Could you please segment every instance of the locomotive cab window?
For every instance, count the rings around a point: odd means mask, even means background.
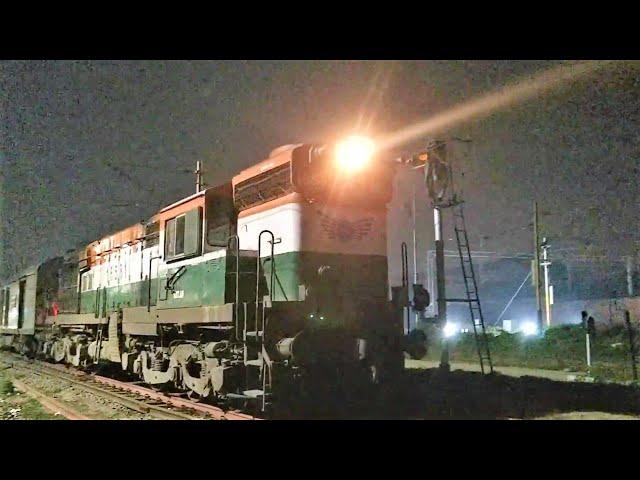
[[[198,255],[200,254],[201,244],[200,240],[201,222],[201,207],[177,216],[165,222],[165,260],[170,261]]]
[[[233,202],[231,184],[212,189],[207,192],[205,211],[206,222],[205,251],[208,252],[217,250],[221,248],[226,248],[229,237],[235,233],[235,218],[236,214]]]

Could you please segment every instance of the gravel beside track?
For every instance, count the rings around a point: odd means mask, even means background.
[[[3,355],[3,361],[10,367],[4,372],[11,372],[14,378],[26,390],[31,390],[41,403],[55,404],[60,414],[67,409],[71,415],[66,418],[81,419],[137,419],[188,420],[248,420],[256,418],[239,412],[225,411],[215,406],[197,403],[186,399],[164,394],[135,384],[97,375],[91,375],[84,372],[36,360],[27,360],[17,355]],[[85,412],[76,411],[72,405]]]

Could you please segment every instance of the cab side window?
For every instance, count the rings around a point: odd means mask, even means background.
[[[208,252],[217,248],[226,248],[229,237],[234,233],[232,220],[234,211],[228,208],[224,205],[217,203],[211,210],[211,215],[207,222],[207,232],[206,239]]]
[[[170,219],[165,222],[165,260],[168,261],[176,260],[201,254],[201,213],[202,209],[199,207],[195,209]]]
[[[235,234],[235,223],[236,213],[233,201],[231,185],[229,184],[218,187],[207,192],[205,214],[206,220],[205,251],[209,252],[227,248],[229,237]]]

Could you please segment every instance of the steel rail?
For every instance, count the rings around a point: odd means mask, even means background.
[[[15,385],[16,389],[23,392],[37,401],[47,410],[55,414],[59,414],[70,420],[91,420],[93,419],[78,412],[36,388],[17,379],[12,379],[12,383]]]
[[[76,370],[67,368],[57,364],[51,364],[37,360],[31,361],[38,366],[33,366],[21,358],[16,356],[24,368],[37,373],[44,373],[51,372],[51,374],[87,390],[93,390],[96,394],[111,397],[128,408],[143,413],[148,413],[165,419],[169,418],[192,419],[208,419],[201,416],[202,413],[215,420],[262,420],[256,417],[236,411],[226,411],[213,405],[195,402],[181,398],[168,395],[142,386]],[[158,402],[176,408],[190,410],[201,415],[194,415],[173,410],[158,405]],[[132,394],[144,400],[134,399],[123,395]],[[101,386],[90,384],[94,382],[102,384]]]
[[[144,396],[148,397],[155,400],[171,404],[177,407],[182,408],[192,409],[208,415],[217,420],[260,420],[259,418],[239,412],[231,411],[225,411],[218,407],[211,405],[186,400],[182,398],[174,397],[137,385],[112,379],[112,378],[95,375],[91,377],[101,383]]]
[[[148,400],[143,401],[128,397],[119,392],[113,391],[91,384],[88,375],[86,380],[81,380],[71,377],[74,375],[61,372],[58,369],[33,367],[29,365],[14,365],[14,368],[30,371],[39,374],[43,374],[55,377],[99,396],[108,398],[124,406],[129,409],[139,413],[148,414],[160,419],[169,420],[195,420],[200,418],[195,416],[180,412],[171,410],[167,407],[155,404],[151,404]]]

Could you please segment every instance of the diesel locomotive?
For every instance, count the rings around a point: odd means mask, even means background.
[[[385,382],[403,369],[403,309],[389,300],[386,228],[387,206],[392,194],[393,165],[372,161],[363,167],[349,149],[342,151],[331,145],[299,144],[276,148],[267,159],[240,172],[224,185],[206,188],[157,212],[149,220],[114,233],[26,271],[0,289],[0,336],[3,344],[27,354],[82,368],[108,363],[154,387],[179,389],[193,397],[222,403],[253,403],[264,409],[278,397],[278,388],[302,378],[365,379],[369,383]]]

